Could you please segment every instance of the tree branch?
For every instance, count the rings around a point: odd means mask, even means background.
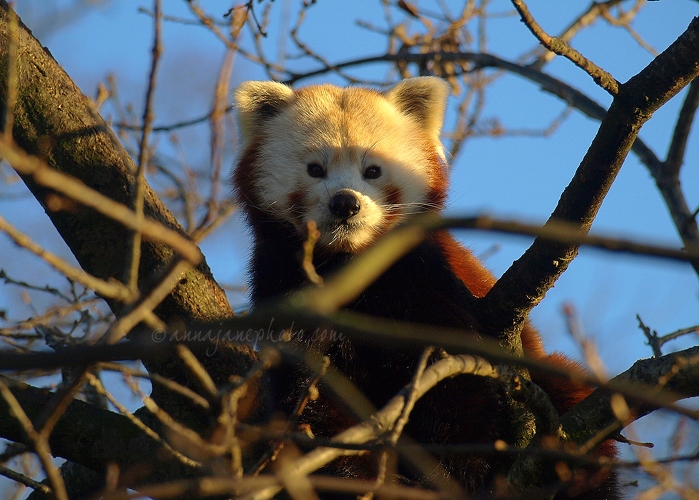
[[[525,3],[521,0],[511,0],[520,15],[523,22],[532,33],[541,43],[545,47],[549,50],[568,59],[582,69],[592,77],[596,83],[612,95],[616,95],[619,90],[619,83],[607,72],[593,63],[567,44],[564,40],[549,36],[541,27],[531,15]]]
[[[689,86],[686,97],[679,114],[665,162],[661,163],[658,168],[650,170],[670,212],[671,217],[684,244],[688,246],[699,243],[699,227],[697,223],[696,212],[692,212],[688,206],[681,187],[680,176],[680,171],[685,154],[688,138],[699,102],[699,79],[695,79]],[[695,259],[690,262],[699,277],[699,259]]]
[[[162,478],[173,478],[180,474],[192,475],[197,471],[171,459],[158,466],[157,475],[153,466],[156,460],[170,455],[163,445],[147,435],[126,417],[107,410],[101,409],[81,401],[73,400],[57,423],[49,439],[49,443],[53,454],[83,465],[95,471],[104,471],[109,463],[117,463],[124,472],[140,466],[150,470],[153,479],[162,473]],[[0,381],[7,386],[28,417],[33,421],[40,416],[44,408],[52,399],[53,394],[47,390],[35,388],[23,383],[0,377]],[[0,436],[15,442],[25,442],[24,430],[11,415],[6,399],[0,399]]]
[[[666,176],[679,176],[680,169],[683,161],[689,135],[697,108],[699,105],[699,80],[695,79],[688,87],[688,91],[678,117],[671,143],[668,149],[667,157],[665,162]]]
[[[632,367],[611,379],[610,383],[621,387],[635,383],[654,387],[653,393],[666,392],[689,396],[696,395],[699,376],[699,347],[691,348],[659,357],[639,360]],[[610,399],[614,392],[606,388],[599,388],[560,419],[564,429],[575,442],[583,444],[594,438],[603,440],[625,427],[629,422],[620,422],[612,410]],[[657,406],[636,400],[632,397],[627,396],[629,406],[634,407],[634,419],[638,419],[657,409]],[[598,435],[601,429],[607,429],[606,435]],[[593,427],[596,431],[587,430]]]
[[[53,462],[47,436],[41,432],[37,432],[31,420],[28,416],[19,402],[4,381],[0,379],[0,394],[4,403],[8,408],[8,412],[20,426],[25,436],[25,438],[37,454],[51,486],[54,495],[57,500],[68,500],[65,484],[56,466]]]
[[[556,38],[566,43],[571,41],[574,36],[584,28],[591,25],[606,11],[615,5],[620,3],[623,0],[610,0],[603,2],[593,1],[585,12],[579,16]],[[556,53],[549,51],[544,51],[545,53],[540,56],[528,66],[534,69],[541,69],[547,63],[555,57]]]
[[[51,56],[20,21],[18,42],[19,71],[17,77],[17,98],[14,108],[13,138],[19,146],[30,154],[41,157],[53,169],[76,178],[103,196],[123,205],[131,205],[131,189],[135,182],[134,164],[109,128],[97,114],[89,102]],[[31,176],[23,176],[24,181],[40,203],[84,270],[103,280],[122,279],[130,254],[130,231],[121,224],[86,207],[78,207],[69,211],[53,211],[46,202],[53,191],[43,186]],[[197,268],[187,270],[155,312],[159,317],[187,321],[216,321],[232,317],[233,313],[223,291],[214,280],[206,263],[202,262]],[[215,356],[201,360],[217,382],[226,381],[231,374],[245,374],[256,355],[250,346],[222,346]],[[139,286],[142,291],[149,290],[153,281],[167,269],[174,257],[172,249],[163,243],[145,241],[142,246]],[[6,108],[8,95],[7,72],[9,42],[7,1],[0,0],[0,108]],[[144,216],[184,236],[183,230],[150,187],[144,185]],[[183,375],[178,360],[161,359],[157,364],[147,364],[149,370],[187,385],[189,381]],[[123,303],[108,300],[111,308],[118,314],[123,310]],[[179,402],[158,401],[162,407],[177,406]],[[153,398],[169,397],[156,387]]]
[[[628,420],[622,422],[613,410],[612,399],[617,393],[608,387],[599,388],[561,417],[560,421],[563,433],[573,442],[580,445],[579,453],[585,454],[597,448],[600,443],[616,434],[633,421],[638,419],[659,408],[628,397],[626,402],[633,410]],[[609,384],[620,388],[640,384],[647,385],[649,393],[654,395],[667,394],[674,398],[695,396],[697,392],[697,380],[699,380],[699,347],[694,347],[683,351],[666,355],[661,357],[639,360],[629,369],[610,380]],[[544,458],[535,454],[522,454],[513,465],[510,475],[515,484],[528,477],[537,477]]]
[[[609,426],[610,419],[616,419],[607,402],[613,392],[624,394],[631,403],[641,405],[635,419],[659,407],[676,410],[695,419],[699,418],[696,411],[683,409],[673,404],[677,399],[699,395],[699,362],[699,346],[659,358],[639,361],[630,370],[605,384],[584,402],[562,418],[563,431],[577,442],[584,442]],[[296,328],[310,328],[319,324],[330,325],[357,338],[372,339],[383,345],[440,345],[453,352],[472,352],[498,362],[514,363],[555,376],[562,376],[580,383],[600,383],[597,379],[582,372],[569,370],[505,353],[495,345],[473,339],[461,332],[416,325],[398,325],[373,318],[352,319],[355,314],[343,313],[324,318],[316,316],[305,317],[300,313],[278,319],[278,327],[282,329],[287,322],[293,322]],[[135,446],[130,439],[149,439],[123,417],[75,400],[58,422],[50,442],[54,453],[95,469],[112,460],[125,468],[138,466],[133,459],[150,457],[156,443],[148,441],[147,451],[135,457],[130,451]],[[2,366],[12,365],[13,359],[25,366],[39,367],[81,365],[88,356],[94,361],[101,359],[137,359],[144,356],[167,355],[177,347],[167,341],[148,346],[128,344],[67,348],[59,353],[31,354],[3,353]],[[50,399],[50,392],[15,383],[13,390],[29,417],[34,419]],[[266,314],[253,313],[249,316],[235,319],[221,326],[232,331],[246,331],[268,318]],[[0,409],[0,436],[12,440],[22,440],[21,430],[7,412]],[[189,343],[191,349],[204,350],[212,344],[201,340]],[[163,475],[171,478],[179,464],[162,466]],[[84,450],[80,443],[101,443],[96,450]],[[208,332],[217,325],[205,325],[203,331]],[[331,381],[327,381],[329,388],[338,388]],[[556,424],[550,424],[547,430],[552,431]],[[84,421],[91,422],[87,428],[82,425]],[[190,334],[196,333],[196,327],[191,327]],[[197,471],[187,469],[189,476]],[[340,389],[338,395],[348,397]],[[398,407],[396,418],[402,413]],[[116,436],[124,436],[124,443]],[[120,441],[113,445],[112,438]],[[157,422],[148,425],[156,428]]]
[[[61,68],[20,21],[17,49],[19,63],[16,81],[7,82],[10,41],[7,1],[0,0],[0,110],[13,109],[13,119],[4,122],[12,127],[12,139],[28,154],[20,153],[13,147],[4,148],[5,153],[23,155],[17,166],[34,164],[38,169],[20,172],[26,185],[40,203],[85,272],[105,281],[122,279],[131,255],[131,231],[124,223],[140,230],[138,218],[129,214],[120,222],[113,220],[114,210],[104,215],[95,210],[94,198],[107,200],[119,207],[132,206],[132,188],[136,182],[136,169],[131,159],[109,128]],[[232,317],[233,313],[223,291],[214,280],[205,261],[178,274],[174,286],[161,303],[162,293],[148,293],[175,262],[176,257],[172,247],[162,242],[150,240],[141,245],[138,287],[147,300],[160,294],[155,314],[169,321],[216,321]],[[134,428],[130,431],[114,423],[114,431],[106,427],[94,428],[98,423],[111,420],[103,414],[95,415],[92,423],[72,413],[73,401],[60,422],[73,422],[57,426],[51,435],[52,451],[92,469],[104,463],[90,450],[71,448],[71,443],[92,443],[125,452],[117,461],[127,470],[137,461],[158,459],[158,448],[142,447],[143,454],[123,449],[126,444],[144,439],[141,431]],[[233,375],[243,375],[255,361],[256,354],[250,345],[222,344],[213,357],[200,353],[202,362],[217,383],[224,383]],[[152,398],[185,426],[205,432],[215,424],[208,410],[199,407],[184,396],[165,390],[160,384],[153,384]],[[144,226],[156,222],[185,242],[188,238],[175,219],[148,185],[143,183]],[[147,369],[184,386],[195,387],[178,358],[169,354],[145,361]],[[76,189],[71,194],[83,198],[88,205],[71,205],[69,210],[53,210],[50,200],[64,197],[55,190],[65,188]],[[125,303],[107,299],[110,306],[117,316],[125,312]],[[94,432],[89,439],[81,438],[74,433],[84,426],[88,434]],[[41,396],[43,406],[54,400],[48,393]],[[123,439],[109,432],[126,432]],[[247,397],[254,400],[256,392],[251,390]],[[80,179],[81,185],[64,181],[69,180]],[[196,246],[188,242],[197,255],[201,255]],[[16,101],[12,97],[13,83],[16,88]],[[146,311],[142,319],[154,314]],[[38,418],[41,405],[33,415]],[[53,188],[47,178],[55,180]]]
[[[699,74],[699,18],[695,18],[680,37],[642,71],[621,87],[570,184],[563,193],[547,224],[562,220],[575,224],[583,231],[588,231],[611,185],[619,171],[641,127],[655,111]],[[481,302],[483,306],[482,322],[499,335],[503,345],[517,352],[521,351],[519,330],[530,310],[539,303],[577,254],[579,245],[554,244],[538,237],[526,253],[510,267]]]

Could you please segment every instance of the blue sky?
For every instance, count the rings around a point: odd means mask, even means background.
[[[564,303],[575,304],[587,334],[594,338],[611,373],[623,371],[639,358],[651,356],[635,319],[636,314],[662,334],[699,323],[699,280],[689,265],[642,257],[628,257],[585,248],[532,315],[548,346],[579,358],[580,352],[567,334],[560,310]],[[598,124],[574,111],[553,136],[545,138],[511,137],[471,139],[453,164],[449,213],[470,215],[485,212],[539,223],[548,217],[595,134]],[[66,1],[20,0],[19,10],[24,20],[87,96],[95,97],[97,85],[111,73],[117,76],[122,101],[133,103],[140,117],[150,60],[152,19],[136,10],[142,6],[151,9],[151,2],[128,0],[97,3],[70,23],[47,22],[46,11]],[[223,52],[222,44],[203,28],[166,23],[163,31],[165,51],[156,97],[156,124],[169,124],[207,112]],[[649,173],[631,154],[608,195],[592,231],[677,246],[681,243]],[[333,62],[383,53],[387,47],[382,37],[358,27],[353,21],[358,18],[382,25],[378,2],[367,0],[354,1],[320,0],[309,12],[299,36]],[[507,128],[543,128],[565,108],[562,103],[517,76],[503,75],[488,92],[485,115],[499,118]],[[599,21],[573,41],[575,48],[623,82],[641,70],[653,58],[625,32]],[[699,3],[688,0],[664,0],[647,4],[632,25],[655,50],[662,51],[680,34],[699,11]],[[205,240],[202,247],[217,280],[230,284],[243,283],[249,241],[240,221],[236,217]],[[47,247],[65,256],[69,253],[35,201],[0,201],[0,213]],[[517,17],[505,15],[489,20],[487,51],[512,60],[538,45]],[[460,231],[457,236],[479,254],[498,244],[498,251],[486,261],[499,276],[530,244],[526,238]],[[528,1],[531,12],[549,33],[555,34],[589,5],[589,1],[568,0],[564,2]],[[640,137],[663,159],[684,92],[657,113],[642,129]],[[6,256],[1,266],[18,277],[29,267],[37,283],[57,282],[46,266],[0,237],[0,255]],[[569,61],[557,58],[545,70],[581,90],[606,107],[611,102],[609,96]],[[699,206],[699,133],[696,126],[690,139],[682,179],[690,207]],[[208,160],[209,131],[205,125],[177,132],[190,163],[204,169]],[[0,287],[0,309],[9,309],[14,320],[31,314],[14,287]],[[274,55],[280,42],[272,33],[282,24],[287,1],[278,0],[273,4],[269,39],[264,41],[267,52]],[[267,78],[260,68],[238,56],[232,82]],[[385,79],[389,67],[377,64],[354,72],[358,75],[376,80]],[[230,7],[230,1],[200,1],[211,14],[221,14]],[[184,2],[164,0],[166,14],[187,15]],[[513,12],[510,2],[493,0],[490,11],[505,14]],[[668,351],[696,343],[696,336],[669,344]],[[39,309],[50,299],[32,294],[33,306]],[[1,186],[0,192],[22,193],[21,185]],[[303,83],[342,82],[326,75]],[[232,304],[242,306],[245,297],[231,295]],[[656,426],[654,417],[639,425],[639,429]],[[460,2],[445,1],[456,10]]]

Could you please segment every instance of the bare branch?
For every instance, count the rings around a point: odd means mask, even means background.
[[[172,447],[152,429],[146,425],[136,417],[112,395],[105,389],[100,380],[88,372],[87,377],[89,384],[93,386],[99,394],[107,398],[121,414],[125,416],[129,421],[140,429],[148,436],[161,445],[168,452],[170,456],[178,460],[189,467],[200,467],[201,464],[183,455]]]
[[[639,360],[629,369],[611,379],[608,387],[598,389],[562,417],[561,422],[565,431],[577,443],[588,443],[593,436],[597,443],[619,431],[623,426],[612,410],[610,399],[614,392],[613,387],[618,386],[622,387],[630,385],[631,381],[653,387],[656,394],[663,392],[689,397],[697,394],[696,378],[699,374],[699,347],[694,347],[687,350],[670,354],[657,358]],[[653,404],[642,403],[632,396],[624,395],[630,402],[633,413],[632,418],[635,420],[657,409]],[[600,429],[606,430],[606,435],[597,435]],[[596,443],[591,443],[589,448],[594,449]]]
[[[536,38],[549,50],[570,60],[590,75],[594,81],[609,93],[614,96],[619,92],[619,83],[608,73],[590,61],[577,51],[571,47],[563,40],[549,36],[534,19],[531,15],[525,3],[521,0],[512,0],[513,4],[521,16],[522,20]]]
[[[581,230],[587,232],[604,198],[631,148],[640,128],[655,110],[676,94],[699,74],[699,19],[694,19],[684,34],[642,71],[621,87],[600,127],[597,134],[571,182],[562,195],[547,224],[562,220],[578,225]],[[519,353],[519,329],[531,308],[539,302],[578,253],[578,245],[554,244],[537,239],[521,258],[510,267],[482,301],[484,308],[483,321],[500,333],[503,344]]]
[[[593,1],[585,12],[579,16],[569,24],[557,38],[559,40],[566,43],[571,41],[575,35],[581,31],[582,29],[591,25],[612,6],[619,4],[623,0],[609,0],[605,2],[599,2]],[[555,57],[556,53],[548,50],[528,66],[534,69],[540,70],[545,64],[549,62]]]
[[[142,131],[139,146],[139,152],[135,183],[132,189],[133,208],[137,226],[142,225],[144,218],[145,170],[148,163],[149,151],[148,143],[154,117],[153,108],[153,102],[156,83],[156,77],[162,51],[161,37],[162,23],[161,0],[154,0],[154,39],[152,51],[152,60],[146,95],[142,124]],[[141,251],[141,242],[142,236],[140,228],[136,228],[132,233],[131,244],[131,259],[129,264],[126,268],[125,283],[134,296],[138,291],[138,280]]]
[[[18,245],[25,248],[44,260],[57,270],[68,278],[73,280],[93,290],[102,296],[120,301],[128,301],[132,296],[128,289],[118,281],[112,280],[108,282],[90,275],[81,269],[75,267],[63,259],[39,246],[27,235],[21,232],[2,217],[0,215],[0,229],[4,232]]]
[[[142,321],[146,322],[150,326],[155,329],[164,329],[165,323],[156,316],[153,312],[156,307],[171,293],[173,289],[182,278],[182,276],[190,267],[190,263],[176,258],[172,263],[162,279],[157,285],[144,296],[139,301],[129,312],[118,319],[105,334],[100,341],[103,343],[116,343],[129,333],[134,327]]]
[[[101,303],[102,299],[98,298],[93,298],[82,301],[80,301],[61,307],[53,307],[49,309],[43,314],[35,316],[23,321],[18,322],[12,326],[0,328],[0,335],[12,335],[20,331],[32,329],[47,323],[52,319],[64,317],[69,314],[94,305],[97,303]]]
[[[132,377],[143,378],[157,384],[161,384],[168,390],[179,393],[191,400],[191,401],[205,409],[209,409],[209,402],[204,398],[195,392],[177,383],[156,374],[149,374],[117,363],[105,362],[101,362],[96,365],[96,369],[102,371],[116,371]]]
[[[378,437],[391,428],[394,421],[400,417],[405,403],[404,399],[413,389],[417,399],[443,379],[461,373],[488,376],[492,376],[493,368],[489,363],[481,359],[466,355],[449,357],[439,361],[427,368],[414,387],[408,386],[398,395],[389,401],[386,406],[371,418],[342,432],[333,440],[342,443],[362,443]],[[356,451],[333,448],[318,448],[296,461],[294,467],[297,474],[307,475],[338,457],[342,455],[356,454]],[[247,500],[261,500],[271,498],[279,492],[281,487],[276,484],[241,497]]]
[[[243,478],[221,477],[217,476],[191,480],[174,480],[168,483],[150,485],[139,488],[139,492],[129,498],[138,498],[142,496],[157,498],[180,498],[195,491],[201,496],[226,495],[238,497],[250,492],[268,487],[276,487],[279,480],[278,476],[268,475],[253,476],[247,476]],[[314,489],[321,491],[360,495],[371,489],[375,482],[356,479],[337,478],[320,475],[306,477]],[[376,493],[383,498],[398,498],[408,500],[444,500],[444,493],[425,490],[424,488],[405,486],[397,484],[387,484],[377,488]],[[111,500],[116,498],[105,495],[105,499]]]
[[[664,173],[666,178],[675,178],[679,176],[679,173],[685,154],[687,142],[697,108],[699,105],[699,80],[695,79],[688,87],[688,92],[679,114],[671,142],[668,150]]]
[[[4,476],[14,481],[36,490],[42,493],[48,495],[53,491],[48,486],[32,479],[9,468],[4,466],[5,465],[0,465],[0,475]]]
[[[125,227],[137,231],[141,231],[147,238],[164,243],[170,246],[194,265],[198,265],[203,257],[197,247],[176,231],[172,230],[153,220],[143,219],[140,223],[136,213],[125,206],[91,189],[78,180],[50,167],[38,157],[29,155],[15,146],[0,141],[0,152],[11,165],[21,174],[32,177],[40,186],[50,188],[62,193],[86,206],[94,209],[106,216],[119,222]]]
[[[447,228],[464,228],[536,236],[538,241],[564,245],[585,245],[611,251],[642,255],[650,255],[683,261],[690,261],[699,257],[699,247],[693,246],[686,249],[677,249],[642,243],[620,238],[589,235],[586,230],[573,223],[560,220],[551,220],[544,225],[528,224],[512,220],[494,219],[488,216],[472,217],[442,217],[432,214],[427,214],[413,219],[410,223],[395,230],[383,237],[374,245],[352,260],[352,262],[325,282],[323,289],[309,288],[294,295],[289,301],[296,307],[307,307],[319,313],[325,313],[336,310],[353,299],[397,260],[407,253],[424,239],[429,231]]]
[[[68,500],[67,492],[62,478],[52,459],[47,436],[36,431],[31,420],[27,415],[19,402],[2,379],[0,382],[0,393],[9,409],[9,411],[21,426],[27,438],[36,452],[47,476],[51,484],[54,496],[58,500]]]
[[[644,324],[639,315],[637,313],[636,317],[639,323],[639,328],[643,331],[648,343],[651,347],[655,357],[659,357],[662,356],[662,346],[666,343],[677,338],[694,333],[694,334],[699,335],[699,325],[691,327],[680,329],[671,333],[661,336],[658,335],[657,331],[651,330],[648,326]]]
[[[182,345],[176,346],[178,356],[183,360],[185,366],[195,378],[200,389],[210,398],[215,398],[218,392],[215,384],[203,366],[186,346]]]

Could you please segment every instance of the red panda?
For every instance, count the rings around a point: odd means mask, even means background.
[[[448,167],[439,137],[449,91],[447,83],[433,76],[406,79],[384,92],[365,88],[319,85],[295,90],[276,82],[247,82],[239,86],[234,95],[241,139],[240,154],[232,177],[238,201],[254,237],[250,269],[252,306],[302,288],[308,281],[299,261],[309,221],[315,222],[321,234],[314,251],[314,265],[321,276],[328,275],[410,216],[421,212],[443,210],[448,188]],[[474,312],[474,297],[484,296],[496,281],[489,271],[446,231],[435,232],[395,264],[346,308],[393,320],[478,330]],[[443,382],[417,402],[405,431],[416,442],[431,444],[491,444],[497,440],[514,442],[513,431],[502,388],[492,381],[472,376],[460,376]],[[315,345],[366,394],[375,406],[381,407],[411,379],[420,352],[409,348],[398,350],[346,339],[327,345]],[[439,456],[441,467],[433,474],[448,474],[472,494],[492,494],[496,475],[505,475],[513,459],[505,455],[452,453]],[[320,398],[309,403],[300,418],[317,436],[331,437],[357,421],[355,416],[322,392]],[[563,381],[534,379],[549,395],[561,414],[590,392]],[[619,498],[613,471],[592,489],[560,491],[558,498],[613,499]],[[330,473],[372,478],[372,465],[355,459],[336,462],[327,469]],[[547,358],[538,332],[527,323],[521,334],[525,354],[538,359]],[[278,397],[289,405],[300,378],[277,374]],[[408,479],[425,482],[431,478],[404,469],[400,470]],[[547,359],[560,365],[571,362],[555,354]],[[607,444],[602,453],[613,456],[613,446]]]

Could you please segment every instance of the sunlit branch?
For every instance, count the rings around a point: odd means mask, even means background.
[[[150,156],[149,147],[149,139],[154,118],[153,106],[156,84],[156,77],[163,49],[161,40],[162,22],[162,9],[161,0],[154,0],[154,40],[152,50],[151,66],[146,93],[142,124],[141,136],[139,146],[138,160],[134,186],[132,188],[132,201],[136,219],[137,228],[131,234],[131,259],[127,261],[127,265],[125,273],[125,283],[135,298],[138,291],[138,284],[139,268],[141,257],[141,249],[142,235],[140,227],[143,223],[144,218],[145,170]]]
[[[512,0],[512,3],[520,14],[522,20],[536,38],[549,50],[570,60],[592,77],[594,81],[612,95],[616,95],[619,91],[619,83],[608,73],[585,57],[562,40],[548,35],[541,27],[531,15],[525,3],[521,0]]]

